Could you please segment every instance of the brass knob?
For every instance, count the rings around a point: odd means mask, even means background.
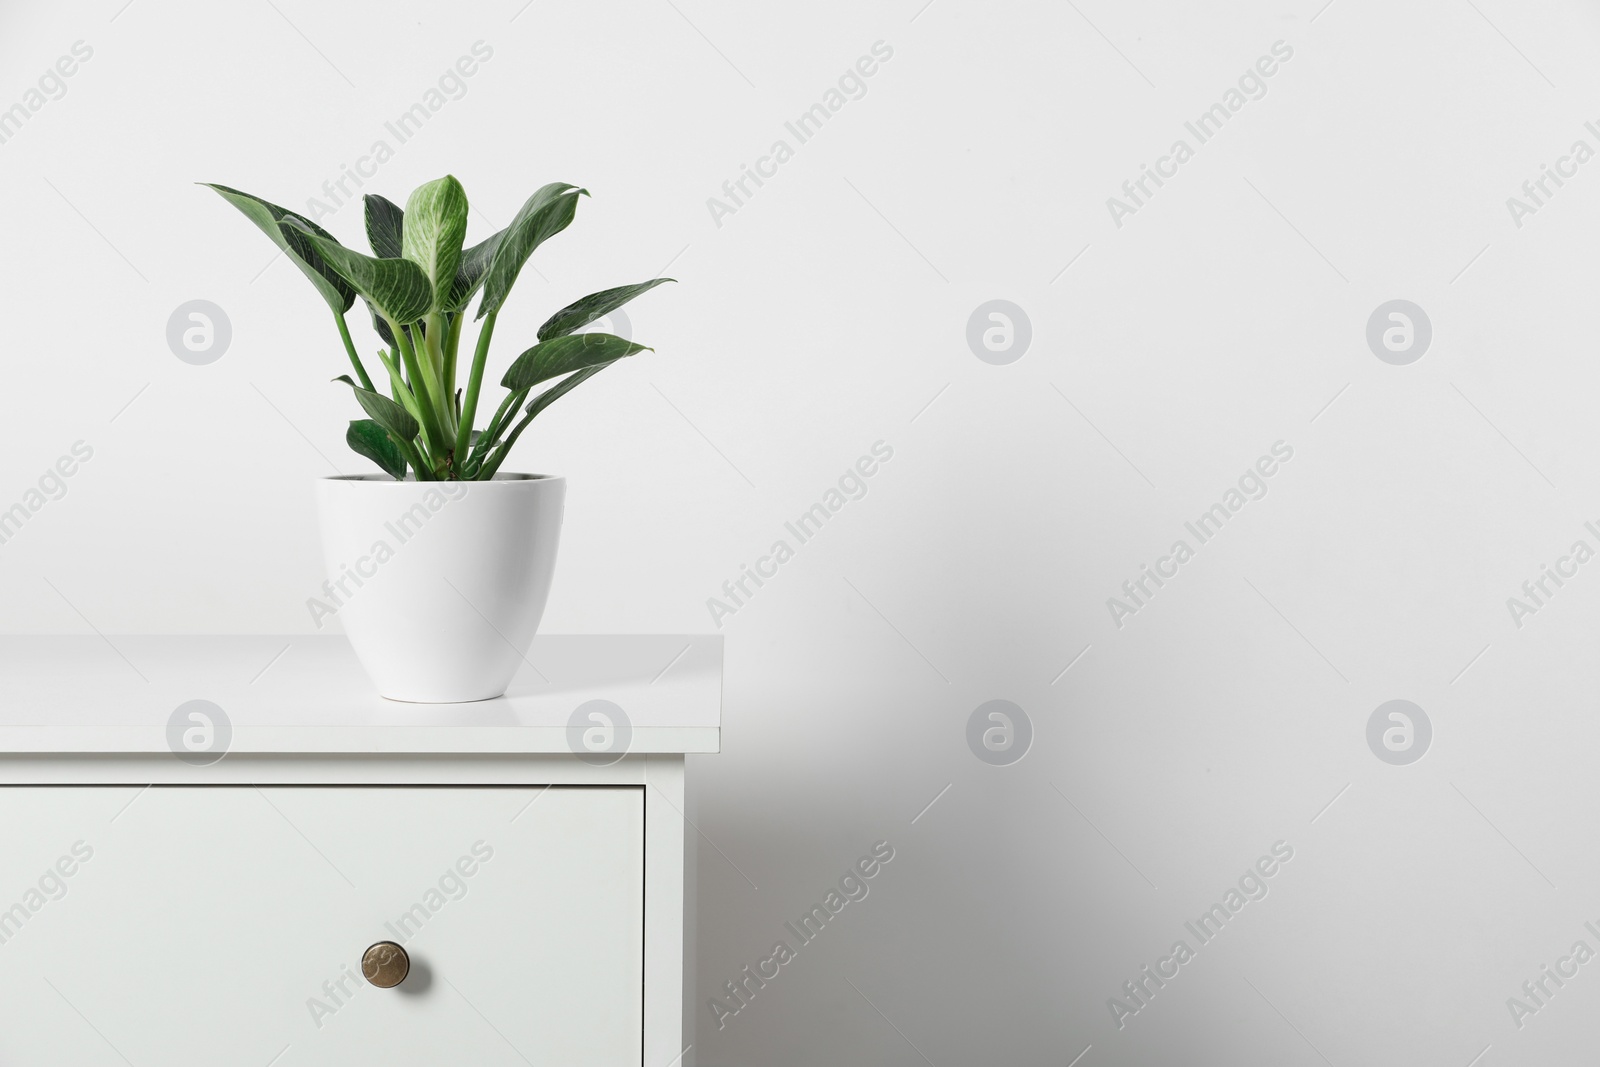
[[[401,945],[391,941],[380,941],[369,947],[362,956],[362,973],[369,983],[380,988],[392,988],[399,985],[407,977],[410,967],[409,956]]]

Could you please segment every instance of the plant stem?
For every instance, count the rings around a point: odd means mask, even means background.
[[[449,395],[454,397],[457,391],[457,357],[464,319],[463,312],[456,312],[450,319],[445,339],[445,379]],[[460,412],[458,403],[456,413],[458,419]]]
[[[503,428],[505,421],[515,407],[519,405],[522,399],[526,394],[526,390],[507,393],[480,439],[480,445],[485,445],[496,440],[499,433]]]
[[[388,437],[397,444],[406,460],[415,471],[419,481],[426,481],[437,480],[432,471],[427,468],[413,443],[409,441],[402,441],[392,431]]]
[[[429,381],[436,421],[442,433],[440,441],[442,446],[450,444],[455,438],[454,389],[446,376],[445,336],[446,330],[442,313],[432,312],[425,315],[423,341],[426,357],[426,366],[431,375]]]
[[[443,459],[443,451],[441,444],[444,439],[436,420],[436,409],[430,389],[429,378],[419,364],[414,344],[399,324],[389,320],[391,329],[401,350],[412,391],[417,394],[421,427],[425,446],[431,459]]]
[[[488,426],[473,447],[468,466],[469,475],[474,476],[496,444],[505,427],[506,421],[515,409],[526,397],[528,389],[507,394]]]
[[[536,412],[530,410],[514,428],[497,450],[482,464],[479,473],[484,481],[492,478],[511,450],[522,432],[534,419]]]
[[[488,352],[498,313],[492,311],[486,318],[479,335],[467,384],[467,392],[461,413],[455,448],[457,456],[463,457],[467,454],[471,431],[475,416]],[[458,326],[465,313],[457,315]],[[459,328],[455,338],[459,341]]]
[[[358,355],[352,340],[344,315],[340,313],[335,313],[335,319],[342,339],[351,362],[364,388],[371,392],[376,392],[375,388]]]
[[[380,348],[377,353],[390,378],[392,398],[402,405],[413,418],[420,420],[420,409],[415,397],[405,383],[398,366],[394,363],[392,354]]]

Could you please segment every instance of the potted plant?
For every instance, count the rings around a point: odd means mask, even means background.
[[[668,279],[658,278],[589,295],[556,312],[538,329],[536,343],[516,356],[499,382],[506,392],[484,427],[477,429],[481,392],[496,319],[531,252],[570,225],[583,189],[560,182],[535,191],[504,230],[465,248],[469,201],[457,178],[447,176],[415,189],[404,208],[378,195],[364,196],[365,224],[373,255],[347,248],[310,218],[221,184],[210,186],[260,228],[305,275],[330,307],[355,376],[340,375],[367,417],[349,423],[348,446],[380,467],[382,474],[320,479],[317,492],[329,596],[358,658],[385,698],[428,703],[486,699],[504,694],[537,628],[549,592],[563,512],[565,481],[559,476],[505,472],[504,461],[530,423],[555,401],[618,360],[649,349],[613,334],[577,331]],[[345,318],[360,296],[380,339],[378,387],[358,353]],[[482,290],[474,320],[481,323],[466,368],[459,362],[468,305]]]

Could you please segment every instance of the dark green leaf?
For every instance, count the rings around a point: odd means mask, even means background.
[[[419,187],[412,194],[405,209],[403,225],[403,256],[422,267],[435,293],[435,299],[430,311],[445,311],[456,278],[467,227],[468,203],[464,190],[457,179],[449,175]]]
[[[481,285],[496,251],[506,231],[502,230],[479,244],[463,251],[449,295],[448,311],[461,312]]]
[[[536,335],[540,341],[570,334],[574,331],[619,308],[636,297],[660,284],[676,280],[668,278],[658,278],[647,282],[628,285],[603,291],[587,296],[559,311],[543,324]]]
[[[371,301],[384,316],[402,324],[418,320],[432,308],[434,291],[422,267],[407,259],[374,258],[345,248],[330,238],[324,238],[301,226],[299,220],[290,217],[282,225],[286,231],[300,229],[332,268],[366,298]]]
[[[644,346],[605,333],[585,333],[556,338],[536,345],[521,354],[507,371],[501,384],[514,392],[524,390],[545,381],[573,371],[616,360],[648,349]]]
[[[367,234],[374,253],[378,258],[401,258],[404,212],[402,208],[378,194],[366,194],[363,199]]]
[[[578,196],[587,195],[587,191],[565,183],[551,183],[536,191],[523,206],[501,236],[483,283],[484,296],[478,311],[478,319],[501,308],[523,266],[533,251],[546,240],[565,229],[574,217]]]
[[[337,245],[332,235],[305,217],[252,195],[219,184],[204,183],[239,210],[270,238],[310,280],[333,310],[341,315],[350,310],[356,294],[350,283],[328,264],[306,235],[298,230],[286,231],[282,223],[286,220],[295,220],[307,231]]]
[[[353,451],[375,462],[378,466],[397,480],[404,480],[407,465],[401,450],[390,437],[387,430],[375,420],[352,420],[347,431],[346,442]]]
[[[395,434],[400,441],[413,441],[419,433],[419,424],[401,405],[385,396],[358,386],[347,375],[334,379],[350,385],[358,401],[369,416],[385,429]]]

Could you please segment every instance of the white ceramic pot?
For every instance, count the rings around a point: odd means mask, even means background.
[[[487,482],[401,482],[379,475],[320,479],[316,489],[328,581],[311,608],[320,628],[328,615],[337,615],[363,667],[386,699],[425,703],[474,701],[501,696],[523,662],[544,610],[554,569],[564,505],[565,478],[539,475],[502,474]]]

